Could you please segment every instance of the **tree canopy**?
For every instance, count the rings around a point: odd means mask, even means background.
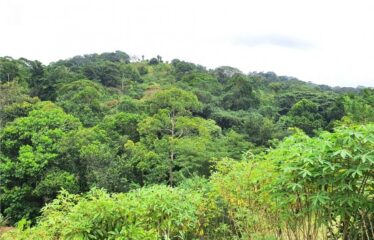
[[[0,57],[0,237],[6,239],[294,239],[373,239],[373,166],[374,162],[373,149],[374,92],[372,88],[333,88],[304,82],[293,77],[279,76],[272,72],[252,72],[247,74],[227,65],[210,70],[200,65],[177,59],[167,62],[160,55],[150,59],[130,58],[126,52],[117,51],[79,56],[45,65],[37,60]],[[2,225],[17,227],[8,233],[2,234]]]

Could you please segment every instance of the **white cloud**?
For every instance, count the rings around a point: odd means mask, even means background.
[[[213,67],[227,64],[245,71],[274,71],[279,74],[293,76],[303,80],[322,84],[346,86],[355,86],[359,85],[374,86],[374,76],[372,64],[374,60],[374,32],[371,25],[374,21],[374,0],[359,0],[353,1],[337,0],[323,1],[277,0],[185,1],[161,0],[157,1],[147,0],[128,1],[116,0],[33,0],[0,0],[0,56],[9,55],[16,58],[21,57],[40,60],[45,63],[80,54],[108,51],[122,50],[131,54],[144,55],[149,58],[160,54],[166,60],[178,58]]]

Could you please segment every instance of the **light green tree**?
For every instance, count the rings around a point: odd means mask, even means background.
[[[34,109],[25,117],[21,117],[9,123],[1,130],[0,135],[1,152],[0,155],[0,171],[1,193],[0,200],[3,213],[10,218],[13,222],[18,220],[25,216],[34,217],[38,212],[40,207],[47,201],[55,196],[61,187],[74,190],[74,178],[66,172],[61,172],[63,163],[63,159],[60,158],[58,144],[65,135],[69,132],[78,129],[81,125],[79,120],[70,115],[64,113],[62,109],[50,102],[40,102],[34,106]]]
[[[146,101],[149,111],[152,115],[144,119],[139,125],[138,129],[141,137],[140,141],[136,143],[129,141],[125,146],[128,150],[129,156],[134,166],[137,166],[142,176],[147,175],[150,181],[160,181],[167,175],[167,181],[171,186],[184,177],[190,176],[195,173],[202,174],[207,174],[207,167],[209,158],[212,157],[209,153],[210,146],[215,137],[220,137],[220,128],[215,125],[214,121],[192,116],[192,111],[198,111],[202,105],[198,101],[196,96],[189,92],[184,91],[180,89],[173,88],[158,92]],[[155,180],[156,175],[159,179]]]

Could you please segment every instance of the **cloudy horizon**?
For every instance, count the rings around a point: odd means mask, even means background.
[[[374,87],[374,75],[372,66],[374,62],[374,31],[371,26],[374,21],[374,1],[367,0],[351,1],[328,1],[266,0],[246,1],[242,0],[222,1],[182,1],[162,0],[158,1],[80,0],[48,1],[0,0],[0,27],[2,34],[0,41],[0,56],[23,57],[40,61],[45,64],[78,55],[122,50],[130,55],[144,56],[150,58],[160,55],[167,61],[176,58],[213,68],[221,66],[229,66],[237,68],[244,72],[274,72],[279,75],[292,76],[304,81],[333,86],[351,87],[362,86]]]

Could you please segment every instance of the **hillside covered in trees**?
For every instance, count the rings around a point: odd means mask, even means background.
[[[369,88],[346,88],[312,84],[270,72],[253,72],[246,74],[237,69],[226,66],[213,69],[176,59],[165,63],[160,56],[147,60],[132,60],[125,52],[116,52],[78,56],[45,65],[38,61],[0,57],[0,226],[17,226],[14,230],[0,235],[6,239],[341,239],[374,239],[374,90]]]

